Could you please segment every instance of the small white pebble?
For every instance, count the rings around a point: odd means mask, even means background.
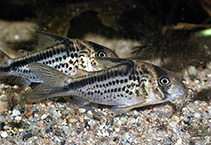
[[[89,122],[88,120],[88,125],[89,123],[90,127],[94,127],[95,123],[95,121],[94,120],[90,120]]]
[[[123,116],[123,117],[120,118],[120,119],[123,123],[127,122],[127,118]]]
[[[196,75],[198,71],[197,70],[195,66],[189,66],[188,69],[189,74]]]
[[[15,84],[13,88],[15,89],[18,89],[18,86],[16,85]]]
[[[206,75],[208,78],[211,77],[211,73]]]
[[[194,113],[194,117],[199,118],[201,117],[200,113]]]
[[[48,115],[47,114],[43,114],[41,117],[42,121],[43,120],[46,118],[47,118]]]
[[[19,110],[14,109],[12,112],[12,116],[17,116],[21,114]]]
[[[16,116],[15,119],[17,121],[19,121],[23,118],[20,116]]]
[[[1,137],[6,138],[8,135],[6,131],[5,131],[1,133]]]
[[[36,118],[40,115],[37,113],[35,113],[34,116]]]
[[[82,113],[86,112],[86,109],[82,108],[79,108],[79,112]]]
[[[19,38],[19,35],[15,34],[17,35],[14,35],[14,39],[17,40],[19,40],[20,36]]]
[[[69,121],[71,123],[76,123],[78,120],[74,118],[70,118]]]
[[[75,132],[73,131],[71,134],[72,137],[75,136]]]
[[[23,132],[23,129],[19,129],[19,132]]]
[[[90,110],[86,113],[89,114],[90,116],[93,115],[92,111]]]
[[[176,143],[175,145],[181,145],[182,143],[182,138],[179,138]]]
[[[153,131],[151,128],[146,132],[149,134],[151,134]]]
[[[120,128],[115,128],[115,131],[118,133],[120,130]]]
[[[56,142],[61,142],[61,138],[60,140],[56,135],[54,138],[55,143]]]
[[[3,129],[5,130],[9,130],[11,128],[8,126],[4,126]]]

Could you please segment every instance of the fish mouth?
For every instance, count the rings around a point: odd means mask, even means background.
[[[184,98],[185,99],[187,97],[188,93],[187,89],[184,85],[182,86],[181,86],[175,89],[171,94],[169,93],[168,92],[169,97],[168,95],[167,97],[168,102],[169,100],[173,100],[179,98]]]

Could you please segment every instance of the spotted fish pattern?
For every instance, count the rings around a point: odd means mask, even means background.
[[[187,91],[181,79],[172,72],[151,64],[140,61],[131,60],[116,58],[102,59],[97,59],[97,62],[102,64],[103,63],[110,65],[109,67],[103,70],[95,72],[91,72],[79,77],[74,78],[66,75],[51,68],[42,65],[36,64],[31,65],[30,68],[38,74],[38,76],[44,80],[44,83],[39,86],[33,90],[29,93],[28,98],[32,99],[47,98],[61,96],[66,96],[70,95],[77,96],[85,101],[99,104],[110,105],[114,106],[115,112],[120,113],[126,112],[131,109],[148,105],[157,104],[161,103],[178,98],[178,97],[186,95]],[[51,83],[56,80],[56,83],[53,84]]]
[[[43,43],[49,43],[50,46],[46,46],[46,49],[40,51],[29,54],[23,57],[12,59],[1,51],[0,54],[0,75],[10,75],[19,76],[28,80],[31,82],[39,83],[42,82],[27,66],[32,63],[40,63],[45,64],[66,74],[72,76],[76,75],[79,69],[87,71],[95,71],[101,69],[95,66],[95,57],[118,57],[115,52],[105,47],[89,41],[85,41],[76,39],[71,39],[64,37],[59,36],[52,34],[41,32],[37,32],[36,35],[41,39],[50,38],[50,41],[46,42],[44,41]],[[42,43],[38,45],[38,47],[42,45]]]

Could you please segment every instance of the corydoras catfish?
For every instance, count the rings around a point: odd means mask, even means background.
[[[35,35],[37,38],[37,49],[42,50],[37,52],[32,52],[32,53],[22,57],[13,59],[8,56],[4,52],[0,51],[0,75],[12,76],[18,76],[23,78],[19,83],[23,85],[31,82],[38,83],[42,82],[27,66],[32,63],[40,63],[45,64],[66,74],[72,76],[76,75],[79,69],[87,71],[95,71],[101,69],[96,67],[95,63],[95,57],[105,58],[110,57],[118,57],[116,53],[108,48],[92,42],[76,39],[72,39],[65,37],[63,37],[48,33],[44,32],[36,32]]]
[[[106,69],[99,71],[89,73],[84,71],[83,70],[84,76],[76,77],[71,77],[54,69],[49,67],[42,64],[33,64],[28,67],[32,70],[43,80],[43,83],[38,86],[34,89],[29,91],[25,95],[27,99],[42,99],[61,96],[68,96],[70,95],[79,97],[77,98],[85,103],[84,104],[90,103],[94,103],[106,105],[112,105],[114,111],[118,114],[126,112],[134,108],[150,105],[157,104],[176,99],[176,98],[187,95],[187,91],[182,81],[176,74],[167,70],[151,64],[145,62],[126,59],[116,58],[97,58],[98,65],[102,65]]]

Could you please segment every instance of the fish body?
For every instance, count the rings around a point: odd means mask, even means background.
[[[187,94],[187,90],[179,77],[177,77],[174,73],[154,65],[140,61],[131,60],[118,58],[106,58],[102,59],[96,59],[99,64],[105,64],[106,69],[99,71],[87,73],[83,76],[77,77],[71,77],[64,74],[56,70],[41,64],[32,64],[30,67],[44,82],[33,90],[28,93],[27,98],[32,99],[48,98],[60,96],[67,96],[71,95],[76,96],[80,99],[88,102],[106,105],[112,105],[114,109],[117,114],[126,112],[134,108],[161,103],[178,98]]]
[[[27,66],[32,63],[40,63],[45,64],[66,74],[72,76],[76,75],[79,69],[87,71],[95,71],[100,69],[95,66],[95,57],[118,57],[115,52],[105,47],[92,42],[75,39],[71,39],[64,37],[58,36],[53,34],[41,32],[37,32],[36,35],[40,41],[38,43],[36,47],[45,49],[40,51],[32,53],[22,57],[13,59],[8,56],[2,51],[0,53],[0,75],[8,75],[19,76],[28,80],[31,82],[38,83],[42,82]]]

